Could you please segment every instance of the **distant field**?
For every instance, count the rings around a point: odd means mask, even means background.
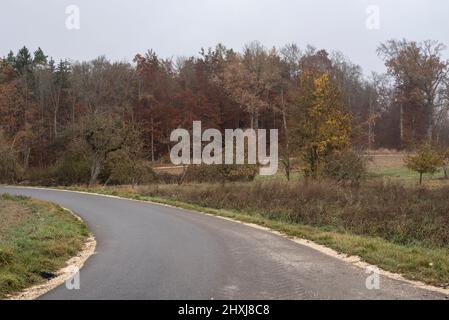
[[[385,178],[391,180],[401,181],[408,185],[417,185],[419,182],[419,176],[417,173],[410,170],[405,166],[405,162],[404,160],[409,154],[402,152],[384,150],[376,151],[366,155],[368,162],[368,170],[376,176]],[[432,175],[424,175],[423,181],[426,186],[435,187],[449,185],[449,180],[444,179],[444,170],[439,170],[438,172]]]
[[[404,152],[400,152],[392,150],[378,150],[367,153],[365,155],[368,161],[368,166],[370,169],[383,168],[395,168],[404,166],[404,160],[408,154]]]
[[[405,152],[401,152],[394,150],[380,149],[382,150],[375,150],[364,154],[367,160],[368,171],[375,177],[383,177],[390,180],[395,180],[403,182],[409,185],[416,185],[419,181],[419,176],[417,173],[410,170],[405,166],[405,158],[410,154]],[[444,179],[444,173],[442,169],[433,175],[424,175],[423,181],[425,185],[433,187],[449,185],[449,180]],[[156,173],[164,173],[176,175],[180,175],[182,173],[183,167],[170,164],[161,164],[154,167],[153,168]],[[256,176],[256,181],[279,180],[286,180],[284,171],[280,166],[277,174],[273,176]],[[291,180],[301,179],[303,176],[300,170],[296,169],[291,171]]]
[[[154,166],[153,169],[156,173],[164,173],[173,174],[177,175],[182,173],[183,169],[183,167],[181,166],[177,166],[170,164],[166,164],[162,165]]]

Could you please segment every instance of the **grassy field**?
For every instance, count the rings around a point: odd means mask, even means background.
[[[419,176],[417,173],[410,170],[404,166],[398,166],[400,167],[380,168],[371,169],[370,172],[377,176],[393,181],[398,181],[410,186],[415,186],[419,185]],[[428,174],[423,176],[423,185],[427,187],[440,187],[449,185],[449,179],[445,179],[443,170],[439,170],[439,171],[432,175]]]
[[[70,213],[55,205],[48,203],[24,197],[16,197],[4,194],[0,199],[0,300],[8,295],[44,281],[52,277],[54,272],[65,266],[65,262],[81,249],[85,239],[89,234],[87,227]]]

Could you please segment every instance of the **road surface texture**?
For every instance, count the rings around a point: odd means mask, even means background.
[[[97,243],[96,253],[86,263],[80,274],[80,290],[67,290],[64,284],[44,295],[40,299],[441,299],[446,295],[417,288],[410,284],[380,276],[380,290],[368,290],[365,284],[367,275],[364,270],[310,248],[271,233],[234,222],[186,210],[116,198],[52,190],[0,187],[0,193],[20,194],[56,203],[73,211],[84,219],[96,237]]]

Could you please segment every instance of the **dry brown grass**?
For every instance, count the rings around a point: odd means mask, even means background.
[[[449,187],[437,189],[428,189],[405,187],[398,183],[374,181],[363,184],[360,188],[341,187],[324,181],[316,182],[293,181],[289,182],[274,181],[252,183],[216,184],[195,184],[179,186],[173,185],[157,185],[140,187],[131,192],[139,195],[151,197],[160,197],[217,209],[225,209],[261,215],[270,219],[275,219],[287,222],[322,227],[344,232],[349,232],[360,235],[379,237],[398,244],[409,244],[420,242],[432,247],[449,247],[449,202],[447,198]]]
[[[174,175],[181,175],[183,171],[183,167],[181,166],[177,166],[166,164],[167,165],[154,166],[153,169],[156,173],[164,173]]]
[[[401,167],[405,165],[404,160],[408,154],[408,153],[400,151],[384,149],[375,150],[365,154],[365,156],[368,160],[368,169],[378,169],[383,168],[381,169]]]
[[[31,211],[27,208],[17,203],[17,202],[0,198],[0,239],[6,234],[7,234],[10,229],[19,224],[28,216],[31,214]]]

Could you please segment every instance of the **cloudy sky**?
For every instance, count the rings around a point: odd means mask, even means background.
[[[39,46],[56,59],[67,58],[78,60],[91,59],[103,54],[115,60],[131,60],[136,53],[152,48],[162,57],[196,55],[201,47],[209,47],[219,43],[240,50],[246,42],[258,40],[267,46],[281,46],[295,41],[300,47],[310,44],[320,48],[341,51],[354,62],[361,65],[367,74],[372,70],[383,72],[383,65],[375,52],[377,44],[391,38],[404,38],[416,40],[435,39],[449,45],[449,1],[445,0],[145,0],[2,0],[0,15],[0,57],[25,45],[34,50]],[[66,15],[66,7],[75,4],[79,10],[79,29],[69,29],[66,25],[68,21],[71,28],[75,25],[73,11]]]

